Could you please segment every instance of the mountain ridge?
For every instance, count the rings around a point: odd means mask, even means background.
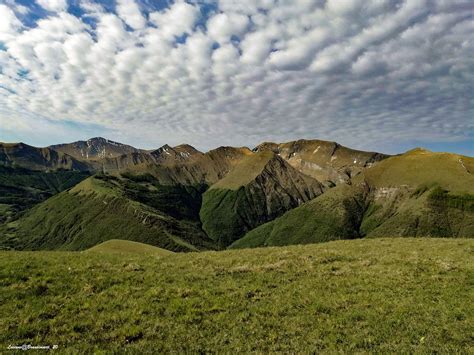
[[[257,152],[270,150],[277,154],[287,161],[292,166],[306,174],[320,181],[325,181],[332,186],[342,182],[347,182],[364,168],[389,157],[387,154],[357,150],[345,147],[338,143],[332,141],[300,139],[283,143],[265,142],[256,146],[253,150]]]
[[[111,239],[124,239],[150,244],[173,251],[191,251],[322,242],[330,240],[392,236],[470,237],[474,232],[474,158],[448,153],[434,153],[420,147],[395,156],[352,149],[334,142],[304,139],[282,143],[264,142],[253,148],[224,146],[202,152],[187,144],[172,147],[166,144],[154,150],[142,150],[100,137],[58,146],[59,152],[50,147],[38,148],[21,143],[0,144],[0,192],[6,194],[0,201],[0,248],[82,250]],[[84,153],[84,141],[92,154]]]
[[[231,150],[240,152],[242,156],[263,151],[271,151],[278,155],[299,171],[314,178],[328,186],[332,186],[342,183],[347,183],[364,168],[390,156],[382,153],[361,151],[345,147],[335,142],[304,139],[282,143],[264,142],[254,148],[221,146],[203,153],[191,145],[183,144],[173,147],[166,144],[156,149],[148,150],[140,149],[100,137],[96,137],[88,140],[54,145],[44,148],[29,146],[32,151],[36,150],[39,156],[45,149],[64,158],[68,163],[64,163],[46,160],[42,163],[38,160],[30,163],[25,157],[15,159],[10,163],[17,163],[22,167],[42,170],[64,168],[75,168],[85,171],[113,173],[128,170],[138,171],[146,166],[157,165],[168,166],[176,164],[185,164],[184,171],[197,160],[207,160],[208,162],[226,158],[220,153]],[[22,143],[0,143],[0,147],[8,145],[12,147]],[[218,172],[213,182],[222,177],[222,172]],[[5,164],[6,158],[0,155],[0,163]]]
[[[201,230],[198,214],[200,203],[201,188],[199,186],[186,188],[161,186],[157,181],[143,181],[132,176],[125,178],[103,175],[96,175],[83,180],[72,188],[57,194],[27,211],[14,223],[7,224],[3,231],[3,243],[16,249],[33,250],[55,249],[68,250],[84,250],[111,239],[125,239],[149,244],[174,251],[191,251],[215,249],[214,245]]]

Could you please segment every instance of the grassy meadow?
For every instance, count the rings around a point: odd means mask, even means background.
[[[415,353],[474,353],[473,323],[474,241],[467,239],[429,239],[396,238],[338,241],[322,244],[198,253],[164,253],[160,248],[143,248],[112,241],[94,250],[80,252],[50,251],[26,252],[0,251],[0,345],[3,352],[10,345],[57,345],[60,352],[124,351],[143,352],[307,352],[330,353],[338,352]]]

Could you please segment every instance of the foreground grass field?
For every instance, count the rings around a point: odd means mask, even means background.
[[[150,352],[216,351],[229,352],[255,351],[264,353],[269,351],[316,352],[474,353],[472,304],[474,271],[473,258],[474,240],[460,239],[407,239],[342,240],[323,244],[247,250],[166,255],[77,252],[0,252],[0,345],[3,351],[10,345],[58,345],[63,352],[89,352],[94,350]]]

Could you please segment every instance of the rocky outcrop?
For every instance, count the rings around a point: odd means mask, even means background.
[[[368,152],[350,149],[340,145],[338,143],[319,140],[299,140],[280,144],[269,142],[262,143],[253,150],[256,152],[267,151],[271,151],[278,155],[296,169],[330,186],[336,185],[342,183],[350,183],[352,178],[360,173],[364,168],[372,166],[375,163],[389,157],[388,155],[372,152]]]

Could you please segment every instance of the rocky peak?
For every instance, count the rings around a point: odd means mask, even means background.
[[[274,153],[278,153],[279,151],[279,146],[277,143],[269,142],[263,142],[251,150],[254,152],[269,151],[273,151]]]
[[[204,154],[192,146],[187,144],[182,144],[177,146],[173,147],[173,150],[177,152],[179,155],[185,159],[188,159],[194,156]]]
[[[118,157],[125,154],[140,152],[141,150],[128,145],[109,140],[102,137],[95,137],[84,141],[78,141],[70,143],[50,146],[51,149],[68,154],[80,160],[94,160]]]
[[[192,156],[199,153],[197,150],[190,146],[186,146],[182,145],[174,148],[166,144],[161,147],[157,149],[150,153],[158,163],[172,163],[186,161]]]

